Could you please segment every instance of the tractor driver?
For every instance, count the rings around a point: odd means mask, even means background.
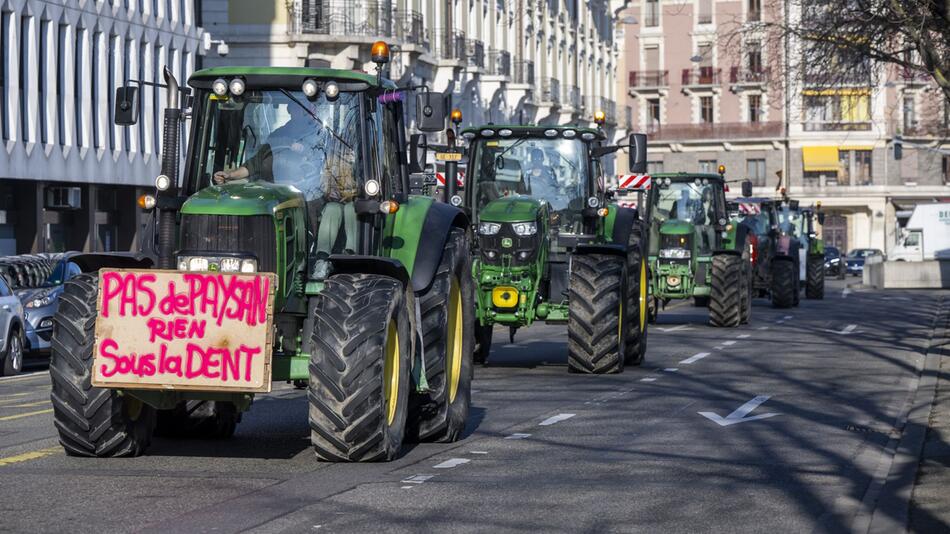
[[[558,211],[566,208],[567,206],[561,194],[561,189],[554,172],[550,166],[546,165],[544,152],[539,148],[531,148],[529,154],[529,163],[526,173],[529,191],[532,196],[545,200],[551,205],[553,210]]]

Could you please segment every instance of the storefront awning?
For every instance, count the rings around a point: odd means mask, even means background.
[[[833,146],[819,146],[817,147],[803,147],[803,169],[805,172],[814,171],[821,171],[836,172],[839,168],[839,163],[838,148]]]

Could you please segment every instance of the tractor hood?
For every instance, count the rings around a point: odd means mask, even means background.
[[[694,228],[692,224],[688,222],[680,220],[670,220],[663,223],[660,229],[660,234],[667,235],[685,235],[693,233]]]
[[[252,181],[244,183],[234,183],[218,186],[211,186],[201,190],[190,197],[184,204],[181,211],[186,214],[234,215],[240,216],[272,215],[279,210],[290,207],[301,207],[305,204],[302,194],[293,188],[260,181]]]
[[[516,195],[499,198],[490,202],[479,212],[479,221],[498,222],[503,223],[512,222],[535,221],[538,217],[538,213],[542,208],[543,201],[526,196]]]

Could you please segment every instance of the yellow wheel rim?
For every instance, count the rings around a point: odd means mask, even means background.
[[[387,330],[387,340],[385,349],[384,372],[383,376],[384,398],[384,407],[387,419],[387,425],[391,425],[395,418],[399,395],[400,365],[400,352],[398,334],[395,322],[390,320]]]
[[[640,284],[639,291],[639,308],[640,328],[641,332],[645,329],[645,325],[647,317],[647,311],[648,307],[647,300],[647,275],[646,262],[641,260]]]
[[[447,325],[446,356],[446,367],[448,391],[448,402],[453,403],[456,396],[461,373],[463,345],[463,314],[461,293],[458,280],[452,276],[449,295]]]

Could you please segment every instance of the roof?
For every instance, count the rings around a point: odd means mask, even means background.
[[[236,76],[251,77],[280,77],[330,79],[345,82],[356,82],[368,84],[372,87],[379,87],[376,75],[351,70],[322,68],[290,67],[277,67],[228,66],[203,69],[195,72],[189,79],[189,83],[197,79],[213,79],[221,77],[232,77]],[[383,79],[382,87],[389,89],[396,89],[395,83],[387,79]]]
[[[676,173],[663,173],[651,174],[652,179],[665,178],[669,178],[673,179],[682,178],[703,178],[719,180],[724,180],[723,176],[715,173],[697,173],[680,172]]]
[[[590,133],[595,135],[597,140],[606,140],[606,135],[601,129],[574,125],[559,125],[555,126],[535,125],[491,124],[486,124],[466,128],[460,133],[464,134],[469,132],[479,135],[482,130],[489,129],[497,131],[506,129],[511,130],[513,137],[525,137],[536,136],[540,138],[547,138],[543,133],[547,130],[556,130],[560,132],[567,130],[574,130],[579,134]]]

